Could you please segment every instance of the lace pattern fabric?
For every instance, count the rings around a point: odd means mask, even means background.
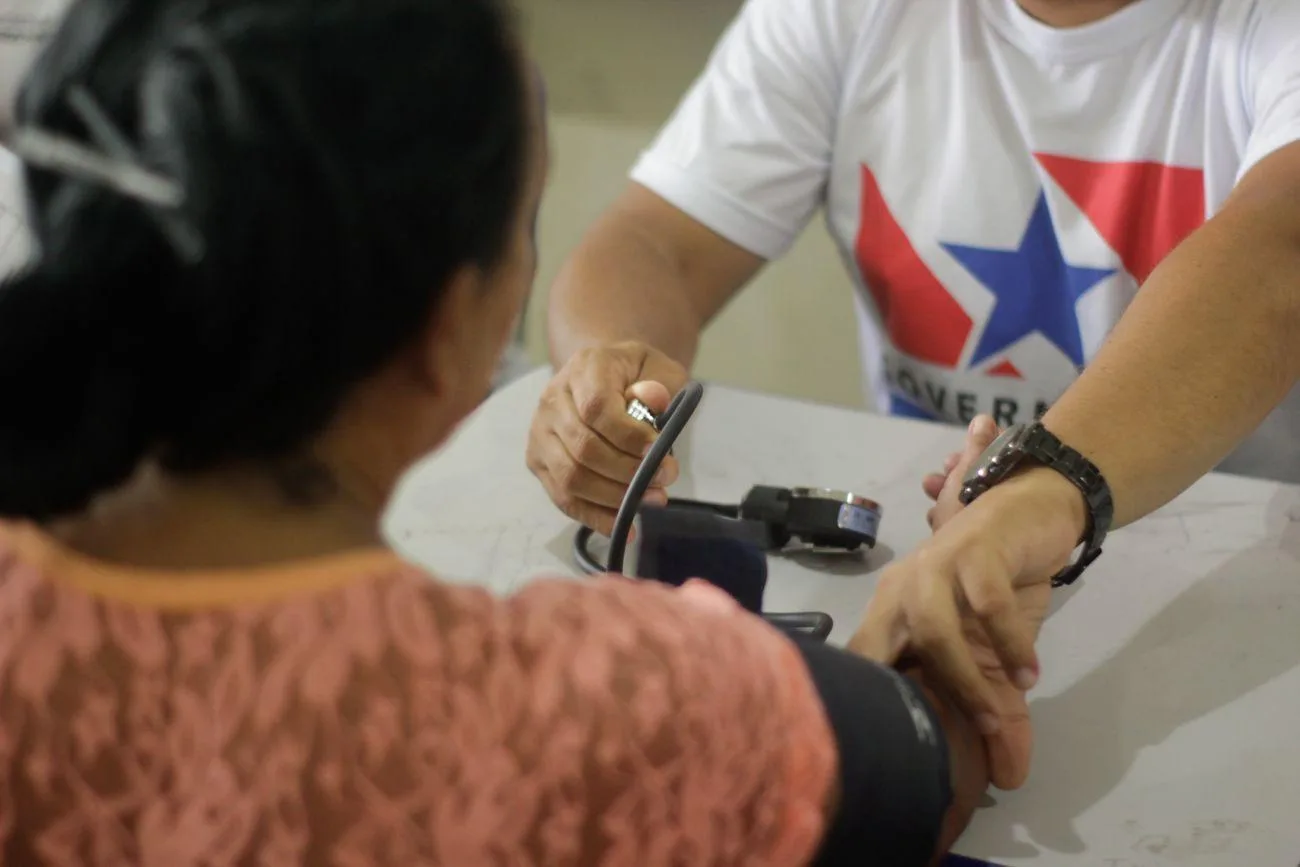
[[[331,588],[265,603],[175,611],[90,592],[9,553],[0,554],[0,863],[65,867],[212,867],[484,865],[795,865],[809,862],[823,833],[836,760],[831,731],[798,652],[764,623],[725,606],[689,604],[678,590],[612,578],[592,582],[542,581],[503,601],[476,589],[442,585],[400,563]]]

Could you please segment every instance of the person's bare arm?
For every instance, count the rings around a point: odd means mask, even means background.
[[[983,740],[973,723],[952,701],[926,683],[924,674],[918,669],[905,673],[929,703],[940,723],[948,754],[951,800],[942,817],[928,867],[939,867],[966,829],[990,785],[990,767]],[[827,795],[826,814],[842,822],[867,823],[873,819],[869,816],[838,816],[842,809],[840,785],[838,781]],[[842,858],[846,853],[835,853]]]
[[[688,369],[694,360],[702,328],[762,269],[763,260],[703,225],[643,186],[632,182],[605,215],[595,224],[561,270],[550,292],[548,320],[551,358],[558,369],[581,349],[630,340],[652,346]]]
[[[833,158],[835,121],[844,69],[863,29],[870,26],[870,5],[821,0],[791,4],[782,0],[747,0],[714,49],[706,66],[630,173],[630,185],[586,236],[553,283],[548,308],[549,350],[557,374],[543,393],[529,436],[526,461],[559,509],[597,531],[608,532],[636,466],[654,435],[653,429],[626,417],[627,402],[634,397],[659,413],[689,376],[703,328],[768,262],[784,254],[822,204]],[[670,458],[648,501],[663,500],[678,471]]]
[[[654,435],[652,428],[625,415],[626,400],[635,395],[655,413],[662,412],[687,379],[703,327],[760,269],[764,260],[719,235],[634,181],[580,244],[558,276],[549,299],[549,345],[557,374],[543,393],[529,436],[526,461],[561,511],[599,532],[608,533],[627,486]],[[663,502],[679,468],[669,457],[644,501]]]
[[[1221,461],[1276,407],[1300,378],[1300,143],[1266,157],[1244,178],[1221,212],[1180,246],[1152,274],[1088,368],[1043,417],[1046,427],[1099,465],[1114,491],[1116,527],[1132,522],[1166,503]]]
[[[1114,493],[1116,526],[1124,526],[1157,509],[1212,469],[1285,397],[1300,375],[1300,148],[1299,143],[1273,153],[1248,173],[1221,212],[1187,240],[1152,274],[1092,364],[1043,417],[1044,426],[1099,465]],[[1012,601],[1013,595],[1036,587],[1050,593],[1048,578],[1065,566],[1087,527],[1088,512],[1077,488],[1055,470],[1034,467],[998,486],[954,514],[912,554],[890,565],[878,581],[855,650],[890,665],[904,649],[926,662],[928,676],[958,698],[961,707],[979,723],[1006,706],[977,665],[960,624],[959,601],[979,618],[1008,677],[1023,689],[1031,688],[1039,676],[1034,624]],[[992,742],[1005,736],[994,723],[981,729]]]
[[[952,789],[952,801],[944,817],[933,863],[938,866],[963,834],[990,785],[990,769],[983,739],[971,719],[950,700],[926,684],[924,676],[919,673],[908,675],[916,681],[940,718],[948,746]]]

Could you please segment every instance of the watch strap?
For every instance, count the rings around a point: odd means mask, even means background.
[[[1088,525],[1082,540],[1084,550],[1076,561],[1065,568],[1053,578],[1053,586],[1063,586],[1073,583],[1091,563],[1100,556],[1103,542],[1113,522],[1114,506],[1111,490],[1099,468],[1080,453],[1066,445],[1040,423],[1034,423],[1021,442],[1020,447],[1025,455],[1040,464],[1057,471],[1077,487],[1085,498],[1088,514]]]

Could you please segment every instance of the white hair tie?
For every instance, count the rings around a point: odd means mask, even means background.
[[[184,219],[179,210],[184,201],[184,191],[176,181],[143,167],[133,147],[89,92],[82,85],[73,85],[67,99],[69,106],[87,128],[99,151],[67,137],[32,127],[20,127],[12,134],[11,149],[27,165],[58,173],[67,177],[99,185],[142,204],[157,223],[181,259],[189,264],[199,261],[203,254],[202,238],[189,222]]]

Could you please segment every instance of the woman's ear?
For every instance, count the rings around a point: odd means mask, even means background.
[[[485,279],[481,269],[467,265],[459,269],[444,288],[432,309],[413,359],[420,384],[441,400],[452,398],[479,379],[478,362],[483,334]]]

